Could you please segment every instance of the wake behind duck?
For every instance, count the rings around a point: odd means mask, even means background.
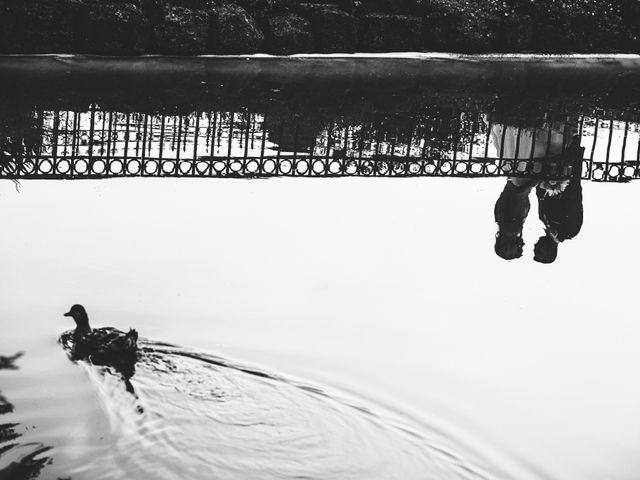
[[[92,478],[151,478],[171,480],[175,478],[244,480],[248,478],[279,480],[286,478],[343,478],[375,480],[441,478],[460,480],[487,480],[494,477],[483,473],[489,464],[499,473],[501,467],[479,457],[465,446],[434,431],[422,435],[420,422],[413,426],[383,409],[379,412],[354,398],[299,380],[209,354],[143,338],[139,342],[134,329],[126,333],[113,328],[91,329],[85,309],[75,304],[66,315],[74,318],[77,328],[61,335],[60,341],[72,359],[105,366],[109,373],[121,372],[130,395],[122,395],[120,380],[95,368],[89,368],[90,377],[98,388],[99,398],[109,419],[114,442],[108,449],[111,461],[90,459],[83,463],[82,472]],[[136,389],[135,393],[126,375],[136,367]],[[512,475],[508,478],[533,478],[526,475]],[[114,460],[119,465],[119,474],[113,471]]]

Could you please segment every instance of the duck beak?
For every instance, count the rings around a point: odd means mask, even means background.
[[[63,314],[63,316],[67,317],[71,317],[72,315],[70,311],[68,312]]]

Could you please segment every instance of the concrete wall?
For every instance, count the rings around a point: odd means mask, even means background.
[[[269,53],[281,55],[312,52],[327,53],[411,51],[493,52],[640,52],[640,0],[509,0],[325,0],[334,1],[267,0],[154,0],[0,0],[0,53],[77,53],[115,55],[170,54],[176,55]]]

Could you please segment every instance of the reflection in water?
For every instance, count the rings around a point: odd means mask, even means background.
[[[516,127],[498,124],[492,125],[491,138],[502,158],[518,159],[525,155],[532,157],[542,156],[557,163],[562,171],[568,168],[571,173],[568,179],[560,180],[547,179],[537,180],[529,178],[513,176],[509,178],[494,208],[494,215],[498,228],[495,244],[495,253],[508,261],[522,256],[524,243],[522,236],[524,224],[530,209],[529,193],[535,188],[538,201],[539,216],[545,227],[545,234],[537,241],[534,251],[534,260],[543,263],[553,263],[557,256],[558,244],[574,237],[579,233],[583,220],[581,171],[585,148],[580,146],[580,137],[575,119],[569,119],[565,122],[549,122],[542,128],[533,128],[522,130]]]
[[[0,480],[24,480],[37,478],[45,467],[52,462],[51,457],[44,455],[52,448],[38,443],[19,443],[22,427],[16,423],[5,423],[0,421]],[[10,356],[0,356],[0,370],[17,370],[16,361],[22,356],[21,352]],[[0,416],[13,412],[14,406],[0,393]]]
[[[501,126],[498,115],[442,109],[426,108],[420,113],[384,115],[363,114],[355,118],[335,116],[291,115],[220,111],[200,112],[184,115],[156,115],[102,110],[94,106],[84,112],[38,110],[21,116],[20,126],[0,133],[0,178],[100,178],[121,176],[239,177],[306,176],[454,176],[463,177],[516,176],[549,180],[567,180],[572,174],[552,161],[558,147],[577,134],[589,155],[583,162],[583,179],[603,181],[622,181],[640,177],[640,125],[635,123],[584,116],[549,120],[552,128],[526,128],[537,120],[528,119],[523,127],[513,125]]]
[[[582,222],[581,180],[621,181],[640,177],[640,125],[604,113],[548,122],[536,129],[531,122],[510,122],[497,115],[436,108],[388,115],[364,114],[360,116],[287,115],[219,106],[212,110],[166,116],[107,107],[103,104],[77,110],[36,109],[10,118],[14,124],[5,129],[0,125],[0,178],[446,176],[455,177],[509,176],[495,210],[500,230],[495,250],[506,259],[522,256],[522,230],[530,208],[530,191],[534,188],[546,234],[536,243],[535,260],[554,261],[559,243],[578,234]],[[75,445],[65,451],[73,478],[526,478],[526,475],[504,475],[492,460],[469,455],[450,433],[441,441],[427,422],[419,434],[356,403],[315,387],[170,346],[148,343],[133,382],[137,396],[126,393],[120,379],[104,370],[80,362],[98,393],[98,404],[103,410],[83,418],[92,436],[74,435]],[[480,382],[494,373],[515,383],[532,383],[520,370],[510,378],[500,369],[523,360],[502,346],[486,344],[481,341],[486,332],[493,333],[485,326],[474,336],[474,325],[452,329],[450,344],[439,336],[438,299],[422,313],[425,282],[404,280],[416,274],[413,270],[388,275],[384,267],[379,277],[369,275],[373,283],[384,286],[375,296],[376,285],[360,297],[357,286],[373,263],[369,254],[356,281],[336,282],[369,308],[412,323],[418,311],[430,319],[424,334],[415,334],[425,364],[437,371],[439,364],[463,362],[470,358],[485,359],[470,376]],[[392,381],[381,383],[400,399],[403,388],[438,391],[439,384],[414,365],[421,356],[407,356],[404,368],[394,369],[393,349],[375,348],[375,356],[365,350],[349,345],[349,357],[363,350],[363,371],[367,373],[377,368]],[[503,414],[499,402],[482,401],[482,390],[458,391],[448,399],[496,412],[490,423],[514,423],[516,431],[525,415]],[[98,275],[103,282],[110,274],[119,280],[109,284],[110,289],[90,288],[98,292],[113,289],[120,279],[110,266],[121,265],[132,276],[139,259],[122,256],[113,244],[87,257],[96,258],[113,249],[115,257],[98,265]],[[477,308],[472,312],[456,309],[459,302],[445,295],[450,322],[495,310]],[[113,436],[104,442],[92,432],[100,414],[105,413]],[[361,304],[334,315],[341,324],[364,316]],[[216,287],[201,256],[193,264],[206,271],[207,301]],[[48,449],[40,444],[22,456],[24,464],[38,459]],[[544,398],[527,392],[522,410],[535,410]],[[150,263],[162,267],[174,254],[186,265],[185,252],[158,255]],[[441,269],[432,291],[440,291],[454,260]],[[402,343],[402,353],[411,337],[385,333],[385,341]],[[44,413],[66,429],[68,423],[49,409]],[[402,288],[385,288],[389,277],[402,279]],[[511,432],[510,443],[537,430]],[[321,362],[338,358],[331,349],[318,356]],[[297,257],[289,252],[279,257],[265,249],[264,259]],[[263,305],[258,298],[256,324],[263,323]],[[521,442],[520,450],[535,450],[536,441]],[[14,442],[18,425],[12,424],[6,436]],[[74,395],[63,411],[82,404]],[[495,338],[514,340],[501,327]],[[498,352],[501,357],[494,364],[485,352]],[[469,292],[477,294],[479,282],[469,281]],[[208,253],[220,245],[214,240],[202,250]],[[243,269],[234,264],[230,284]],[[155,270],[145,270],[139,279],[149,280]],[[154,237],[139,252],[153,251]],[[305,284],[305,275],[290,275],[297,283]],[[553,448],[570,442],[538,442]],[[116,205],[129,212],[134,200]],[[465,270],[465,279],[454,279],[462,286],[473,274]],[[317,290],[308,289],[319,302],[325,298]],[[179,269],[171,267],[171,277],[182,279]],[[339,343],[337,335],[327,336],[327,344]],[[446,370],[443,377],[464,387]],[[512,349],[535,344],[529,338]],[[439,347],[449,350],[439,363]],[[404,263],[421,265],[415,255]],[[216,304],[216,311],[207,320],[225,312]],[[369,298],[385,298],[392,307]],[[297,319],[310,314],[306,305]],[[570,424],[568,436],[580,431]],[[59,286],[47,293],[59,297]],[[470,424],[458,418],[461,430]],[[271,277],[260,285],[277,284]],[[305,298],[307,291],[288,297]],[[229,308],[236,314],[241,301]],[[392,367],[375,364],[381,358]],[[189,271],[183,278],[199,278]],[[218,335],[219,323],[210,322]],[[243,332],[244,346],[251,336]],[[12,470],[8,478],[21,478]],[[141,291],[154,288],[151,281]],[[296,308],[288,301],[287,312]]]
[[[543,263],[552,263],[556,258],[559,243],[574,238],[579,232],[582,226],[583,220],[582,189],[580,175],[573,175],[561,192],[555,194],[555,189],[548,189],[540,186],[536,189],[539,205],[539,216],[545,226],[545,235],[540,237],[535,246],[534,260]],[[573,150],[581,154],[584,149],[576,145]]]

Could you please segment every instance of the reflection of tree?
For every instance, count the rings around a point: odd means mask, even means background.
[[[38,477],[46,465],[50,464],[52,460],[50,456],[43,456],[44,453],[49,451],[52,447],[34,443],[28,443],[20,444],[18,440],[21,436],[18,430],[20,425],[16,423],[0,423],[0,456],[13,454],[14,460],[6,465],[0,463],[0,480],[25,480],[34,479]],[[0,370],[5,369],[17,370],[16,361],[22,356],[21,352],[11,356],[0,356]],[[0,393],[0,416],[13,412],[14,406]]]
[[[495,249],[496,254],[506,260],[510,260],[518,258],[522,256],[524,243],[522,236],[523,226],[529,212],[530,208],[529,194],[532,188],[531,182],[527,182],[521,185],[517,185],[513,182],[508,180],[494,208],[494,214],[495,220],[498,225],[498,233],[496,234]]]
[[[20,171],[25,161],[37,155],[42,151],[44,127],[44,115],[36,112],[10,112],[0,112],[0,168],[7,174],[12,175]]]

